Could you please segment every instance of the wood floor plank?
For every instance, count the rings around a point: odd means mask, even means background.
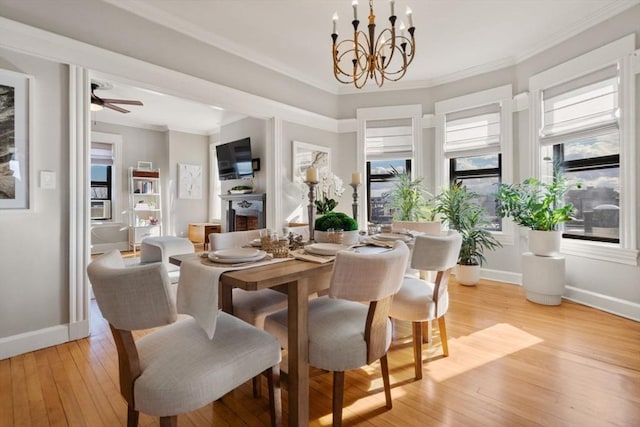
[[[423,346],[423,380],[413,380],[413,353],[409,340],[411,329],[407,322],[394,322],[394,341],[388,356],[392,389],[393,409],[385,409],[379,363],[348,372],[345,377],[344,425],[368,427],[404,426],[566,426],[635,425],[640,417],[640,323],[567,301],[556,307],[542,306],[526,301],[522,287],[483,280],[478,286],[470,287],[450,283],[450,309],[446,316],[450,357],[443,358],[437,327],[432,343]],[[92,301],[92,334],[89,338],[0,361],[0,425],[76,426],[89,425],[126,426],[126,404],[119,391],[117,354],[108,326]],[[177,418],[181,427],[218,426],[268,426],[269,422],[265,388],[262,398],[254,399],[248,382],[218,401]],[[314,370],[310,380],[310,427],[327,426],[331,420],[332,374]],[[159,418],[141,414],[139,427],[159,427]],[[285,386],[283,390],[283,408],[285,425],[288,397]],[[150,331],[135,333],[137,339]]]
[[[24,363],[26,385],[29,402],[29,408],[31,423],[32,426],[46,426],[49,424],[46,407],[42,391],[36,358],[34,353],[26,353]]]
[[[13,400],[12,387],[11,364],[11,359],[0,360],[0,396],[3,396],[0,399],[0,419],[8,426],[13,425]]]

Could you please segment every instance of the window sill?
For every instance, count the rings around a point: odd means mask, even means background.
[[[584,257],[603,261],[635,266],[638,266],[638,250],[621,248],[616,244],[579,240],[569,239],[563,238],[562,243],[561,252],[564,254]]]

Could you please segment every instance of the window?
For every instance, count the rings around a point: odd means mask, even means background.
[[[386,224],[391,222],[393,216],[393,212],[391,208],[391,194],[394,187],[395,179],[392,172],[394,168],[399,173],[411,174],[411,160],[407,159],[391,159],[387,160],[367,161],[367,180],[368,208],[368,221],[378,224]]]
[[[108,200],[112,200],[112,171],[113,157],[112,144],[108,143],[92,142],[91,147],[91,199]]]
[[[634,121],[635,85],[631,56],[635,49],[634,35],[630,35],[536,75],[530,79],[532,115],[532,175],[544,180],[551,179],[556,164],[572,183],[579,183],[582,187],[568,191],[565,199],[576,207],[575,219],[565,224],[563,232],[563,252],[637,266],[636,234],[635,153]]]
[[[480,195],[479,199],[479,203],[487,210],[491,224],[490,228],[497,231],[502,230],[502,221],[496,214],[496,204],[494,194],[498,185],[501,183],[501,155],[498,153],[480,156],[458,157],[450,158],[450,183],[461,181],[466,186],[468,190]]]
[[[507,221],[503,222],[496,214],[496,204],[494,195],[498,185],[503,182],[511,182],[512,169],[510,156],[511,150],[511,85],[505,86],[436,103],[436,117],[438,121],[436,132],[436,157],[442,159],[442,169],[436,172],[442,187],[460,181],[470,190],[480,195],[479,203],[488,211],[491,222],[490,229],[500,233],[495,236],[504,244],[513,244],[512,227]],[[508,163],[503,164],[506,158]]]
[[[400,173],[411,174],[411,163],[413,151],[411,119],[397,119],[395,120],[372,120],[367,122],[365,145],[367,172],[367,187],[368,221],[379,224],[391,223],[393,215],[391,207],[391,195],[394,185],[393,169]]]
[[[559,166],[571,184],[580,184],[580,188],[570,190],[566,196],[565,202],[571,202],[575,208],[575,219],[565,225],[563,237],[619,243],[620,164],[619,153],[618,96],[618,71],[616,66],[610,66],[562,84],[542,91],[542,127],[540,131],[543,159],[554,160],[550,164]]]

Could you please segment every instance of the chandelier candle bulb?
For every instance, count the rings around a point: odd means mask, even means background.
[[[336,29],[338,19],[338,15],[337,12],[334,12],[333,17],[333,34],[337,34]]]
[[[395,15],[394,8],[395,4],[395,0],[390,0],[390,11],[391,11],[390,15],[393,16]]]
[[[358,20],[357,12],[358,2],[357,0],[353,0],[352,3],[353,10],[354,16],[354,20]]]
[[[406,10],[406,14],[408,19],[410,29],[412,26],[413,28],[412,11],[412,10],[407,6]]]

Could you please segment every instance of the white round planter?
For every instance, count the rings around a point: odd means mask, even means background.
[[[351,231],[347,231],[343,232],[343,245],[354,245],[359,243],[359,230],[353,230]],[[329,243],[328,237],[328,233],[324,231],[314,230],[314,240],[319,243]]]
[[[480,278],[480,265],[462,265],[458,264],[456,267],[456,282],[462,285],[469,286],[474,286],[479,282]]]
[[[562,236],[562,231],[547,231],[529,230],[529,249],[531,253],[540,256],[559,256]]]

